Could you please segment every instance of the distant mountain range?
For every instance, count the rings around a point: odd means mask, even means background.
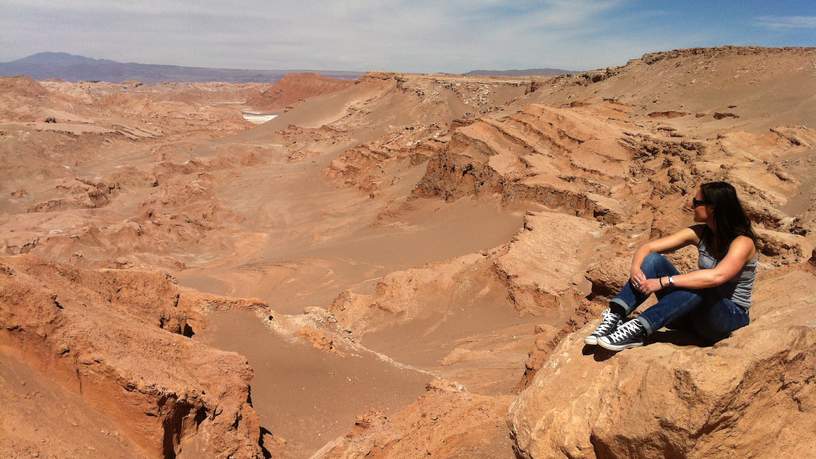
[[[548,76],[551,75],[556,75],[573,73],[577,73],[576,71],[552,68],[536,68],[532,69],[524,69],[502,70],[473,70],[463,75],[470,76],[519,76],[542,75]]]
[[[42,52],[17,60],[0,64],[0,76],[26,75],[36,79],[60,79],[68,81],[97,81],[120,82],[130,80],[138,80],[146,83],[169,82],[197,82],[214,81],[240,83],[253,82],[275,82],[288,73],[301,72],[306,70],[258,70],[193,67],[132,63],[125,63],[104,59],[96,59],[59,52]],[[361,72],[337,71],[313,71],[324,76],[345,79],[357,79]]]

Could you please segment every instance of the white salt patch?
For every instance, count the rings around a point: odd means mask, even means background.
[[[241,112],[244,119],[254,124],[262,124],[271,120],[277,117],[279,115],[275,114],[258,113],[250,112]]]

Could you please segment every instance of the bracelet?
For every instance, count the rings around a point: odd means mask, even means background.
[[[664,289],[664,285],[662,281],[662,276],[661,276],[658,278],[661,290],[663,287]]]
[[[668,276],[668,284],[669,286],[673,286],[674,285],[673,276]]]

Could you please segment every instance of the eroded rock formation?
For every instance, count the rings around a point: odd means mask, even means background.
[[[813,49],[722,48],[651,53],[619,67],[557,77],[499,78],[371,73],[352,83],[296,75],[276,86],[209,83],[150,85],[0,79],[0,231],[0,401],[10,414],[0,419],[0,455],[143,457],[309,457],[513,457],[709,457],[807,455],[814,445],[802,432],[813,424],[812,288],[816,221],[813,91]],[[714,347],[699,347],[692,337],[662,333],[648,346],[609,357],[583,348],[582,337],[626,277],[631,254],[638,244],[690,224],[689,200],[699,182],[724,179],[734,183],[757,230],[761,272],[750,325]],[[274,105],[280,116],[255,128],[240,116],[256,100]],[[695,269],[696,255],[692,247],[669,255],[682,270]]]
[[[543,364],[538,374],[513,403],[508,419],[518,454],[523,457],[719,457],[739,456],[776,457],[781,455],[808,456],[814,446],[813,439],[801,429],[816,424],[813,369],[816,362],[814,347],[816,335],[812,319],[813,297],[805,286],[816,285],[813,270],[795,268],[777,273],[769,273],[760,280],[751,314],[751,325],[734,333],[732,337],[711,347],[700,347],[692,337],[672,332],[661,332],[652,338],[655,342],[637,351],[610,355],[588,353],[581,339],[590,326],[566,337]]]

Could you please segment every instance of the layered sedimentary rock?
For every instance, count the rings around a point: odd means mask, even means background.
[[[816,396],[813,369],[816,364],[816,329],[811,319],[814,299],[807,286],[816,285],[813,268],[794,268],[760,278],[751,313],[751,324],[735,332],[732,337],[711,347],[700,347],[693,337],[677,332],[658,332],[647,347],[614,355],[586,348],[581,338],[592,330],[589,326],[565,338],[545,362],[537,375],[511,406],[508,421],[513,433],[517,453],[523,457],[751,457],[808,456],[815,445],[812,436],[803,433],[816,424]]]
[[[453,199],[469,194],[485,194],[500,193],[506,201],[535,201],[553,208],[568,209],[578,215],[587,215],[612,223],[619,221],[622,216],[618,202],[611,198],[615,185],[620,184],[627,172],[630,153],[616,141],[622,135],[621,128],[602,119],[610,109],[603,106],[591,109],[554,108],[538,105],[531,105],[516,113],[496,120],[483,119],[455,131],[446,150],[430,159],[426,174],[417,186],[418,195],[437,195],[447,199]]]
[[[168,276],[158,273],[110,270],[89,271],[47,263],[34,257],[4,257],[0,264],[0,344],[3,354],[26,363],[44,375],[49,384],[79,396],[92,409],[104,413],[112,423],[108,430],[136,445],[145,455],[166,457],[185,456],[255,457],[260,455],[258,419],[250,403],[249,386],[252,371],[241,356],[201,346],[191,340],[207,301],[181,291]],[[33,419],[29,427],[16,434],[7,431],[3,441],[26,443],[27,431],[40,423],[48,428],[72,430],[73,426]],[[65,440],[65,436],[58,431],[53,436]],[[85,434],[80,431],[75,434],[81,439]]]

